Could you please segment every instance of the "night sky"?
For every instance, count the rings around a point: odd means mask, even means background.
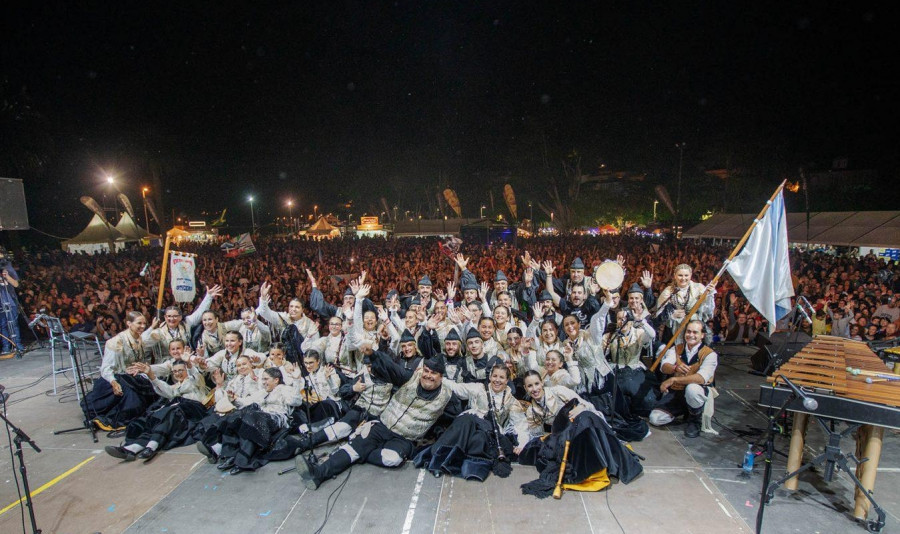
[[[102,199],[104,173],[113,174],[140,212],[140,185],[151,185],[157,203],[192,216],[228,206],[231,224],[249,223],[246,195],[254,194],[263,219],[286,214],[285,200],[292,196],[299,204],[294,213],[329,210],[352,198],[356,215],[373,210],[380,195],[402,210],[420,207],[422,195],[443,185],[455,188],[472,216],[490,187],[511,180],[523,203],[540,191],[550,161],[577,150],[587,171],[606,163],[607,168],[647,173],[649,180],[666,181],[678,170],[677,142],[686,142],[686,176],[734,147],[789,170],[801,165],[827,168],[835,157],[849,157],[853,167],[877,169],[892,182],[898,166],[895,28],[887,6],[814,3],[802,7],[671,2],[654,6],[643,3],[567,2],[328,2],[181,2],[168,9],[154,2],[19,2],[2,7],[3,141],[0,175],[25,179],[32,226],[70,237],[91,215],[76,200],[83,193]]]

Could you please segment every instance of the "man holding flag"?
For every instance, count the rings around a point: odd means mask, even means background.
[[[697,312],[709,291],[714,288],[726,268],[749,301],[768,321],[770,333],[778,320],[789,312],[794,294],[790,273],[787,239],[786,216],[783,197],[783,182],[737,245],[712,281],[685,316],[690,317]],[[717,354],[699,339],[703,328],[702,321],[692,320],[681,325],[660,353],[651,371],[662,363],[661,373],[671,376],[660,385],[663,396],[650,415],[650,423],[657,426],[668,424],[680,413],[686,413],[685,436],[691,438],[699,436],[701,418],[717,364]],[[684,342],[670,348],[683,331]]]

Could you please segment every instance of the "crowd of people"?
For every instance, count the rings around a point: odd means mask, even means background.
[[[727,276],[708,287],[730,248],[697,242],[675,242],[627,235],[602,237],[572,236],[529,239],[515,246],[463,244],[453,251],[438,239],[313,241],[258,240],[256,254],[229,259],[212,246],[185,247],[198,255],[197,277],[206,294],[185,306],[175,306],[167,289],[164,309],[155,310],[156,271],[140,277],[141,266],[160,257],[160,250],[136,249],[110,256],[69,256],[57,251],[16,254],[22,307],[61,318],[68,329],[96,333],[106,342],[100,376],[82,407],[100,429],[125,431],[125,442],[107,451],[122,460],[151,459],[161,450],[194,443],[211,461],[233,474],[255,469],[270,460],[296,457],[297,470],[307,487],[315,488],[359,461],[392,468],[410,459],[434,472],[483,479],[492,471],[503,474],[503,458],[538,467],[540,478],[522,489],[542,497],[552,490],[564,454],[562,444],[579,435],[572,449],[589,469],[566,477],[569,484],[592,484],[600,471],[628,482],[640,473],[640,462],[625,444],[649,436],[649,425],[667,425],[683,415],[685,436],[696,438],[717,365],[716,343],[750,343],[769,326]],[[861,340],[894,339],[899,322],[897,265],[871,255],[860,258],[797,250],[791,257],[796,291],[811,303],[815,314],[806,322],[797,307],[786,319],[815,334],[826,333]],[[614,287],[601,287],[594,270],[612,265],[624,276]],[[342,444],[320,464],[302,453],[325,443]],[[677,341],[664,352],[659,349],[677,333]],[[647,369],[658,357],[659,371]]]

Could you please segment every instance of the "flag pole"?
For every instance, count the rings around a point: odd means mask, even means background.
[[[158,314],[161,307],[163,298],[165,278],[166,278],[168,265],[168,257],[170,249],[171,236],[167,233],[164,246],[164,252],[161,269],[160,280],[158,288],[156,309]]]
[[[682,333],[690,321],[689,318],[695,314],[706,299],[710,286],[714,287],[729,265],[734,258],[741,250],[760,220],[763,218],[774,200],[783,189],[787,180],[783,180],[761,210],[751,225],[737,244],[712,280],[706,287],[693,306],[681,322],[678,328],[672,337],[660,352],[650,368],[651,372],[656,370],[665,354]]]

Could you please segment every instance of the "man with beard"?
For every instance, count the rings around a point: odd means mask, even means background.
[[[546,289],[550,294],[553,301],[563,315],[572,315],[577,318],[582,328],[587,328],[593,316],[600,311],[601,306],[595,297],[588,295],[587,283],[582,276],[582,280],[585,284],[573,284],[569,290],[569,295],[568,299],[562,299],[556,291],[554,287],[554,279],[552,275],[554,268],[551,261],[545,261],[543,264],[543,269],[547,276]]]
[[[399,387],[378,419],[364,423],[351,435],[349,441],[331,454],[325,462],[311,466],[304,455],[296,456],[295,462],[299,476],[308,489],[315,490],[325,481],[338,475],[357,462],[364,462],[384,467],[397,467],[403,464],[415,449],[415,441],[420,440],[445,411],[451,412],[459,409],[459,400],[441,380],[445,370],[442,359],[434,358],[426,361],[421,368],[412,373],[405,372],[401,367],[393,363],[388,355],[379,351],[372,352],[371,347],[367,347],[373,366],[379,368],[381,373],[390,378],[394,385]]]

